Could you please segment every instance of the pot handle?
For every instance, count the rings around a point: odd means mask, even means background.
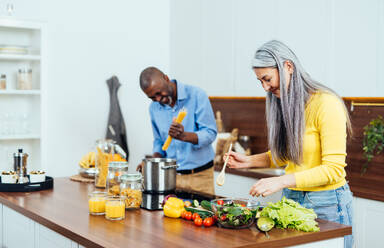
[[[176,165],[162,166],[161,165],[161,169],[166,170],[166,169],[170,169],[179,167],[180,166],[176,164]]]

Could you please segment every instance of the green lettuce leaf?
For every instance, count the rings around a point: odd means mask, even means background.
[[[271,218],[275,221],[275,226],[279,228],[291,228],[307,232],[315,232],[320,231],[318,224],[315,220],[317,216],[313,209],[308,209],[302,206],[298,203],[290,199],[283,197],[280,202],[272,203],[268,203],[268,206],[263,208],[260,215]]]

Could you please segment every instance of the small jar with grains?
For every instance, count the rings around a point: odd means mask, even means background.
[[[109,162],[107,180],[107,189],[108,195],[120,195],[120,189],[121,177],[126,174],[128,173],[128,163],[126,162]]]
[[[142,192],[143,188],[142,181],[142,175],[137,173],[135,174],[127,174],[123,176],[122,176],[121,180],[120,189],[120,194],[125,197],[125,207],[128,209],[136,209],[140,208],[142,201]]]

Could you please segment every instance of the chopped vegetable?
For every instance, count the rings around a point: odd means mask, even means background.
[[[218,220],[219,224],[225,227],[234,228],[244,227],[248,226],[252,224],[254,220],[254,215],[250,209],[245,207],[242,207],[241,204],[238,204],[232,201],[227,202],[222,204],[218,202],[223,200],[218,200],[220,201],[217,201],[217,206],[215,206],[217,210],[216,213]]]
[[[283,197],[280,202],[273,203],[269,203],[268,206],[263,209],[260,214],[261,217],[268,217],[274,220],[276,227],[281,228],[291,228],[307,232],[315,232],[320,230],[318,224],[315,220],[317,216],[313,209],[308,209],[302,206],[298,203],[290,199]]]
[[[193,207],[195,207],[196,208],[200,206],[199,202],[197,201],[199,200],[193,200],[193,205],[192,203]]]
[[[192,203],[191,202],[187,200],[187,201],[184,202],[184,206],[187,207],[191,207]]]

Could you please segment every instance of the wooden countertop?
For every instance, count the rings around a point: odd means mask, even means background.
[[[88,214],[87,194],[94,190],[93,184],[89,184],[70,181],[69,178],[54,178],[54,189],[43,191],[27,193],[0,192],[0,202],[41,224],[86,247],[124,247],[128,246],[139,247],[240,247],[259,246],[263,248],[289,246],[345,236],[352,233],[352,227],[322,220],[318,220],[321,231],[316,233],[307,233],[291,230],[272,229],[269,239],[262,233],[248,229],[237,230],[225,229],[215,227],[203,228],[194,226],[193,222],[180,219],[164,218],[162,211],[153,211],[141,210],[127,211],[125,220],[117,221],[108,221],[102,216],[92,216]]]

